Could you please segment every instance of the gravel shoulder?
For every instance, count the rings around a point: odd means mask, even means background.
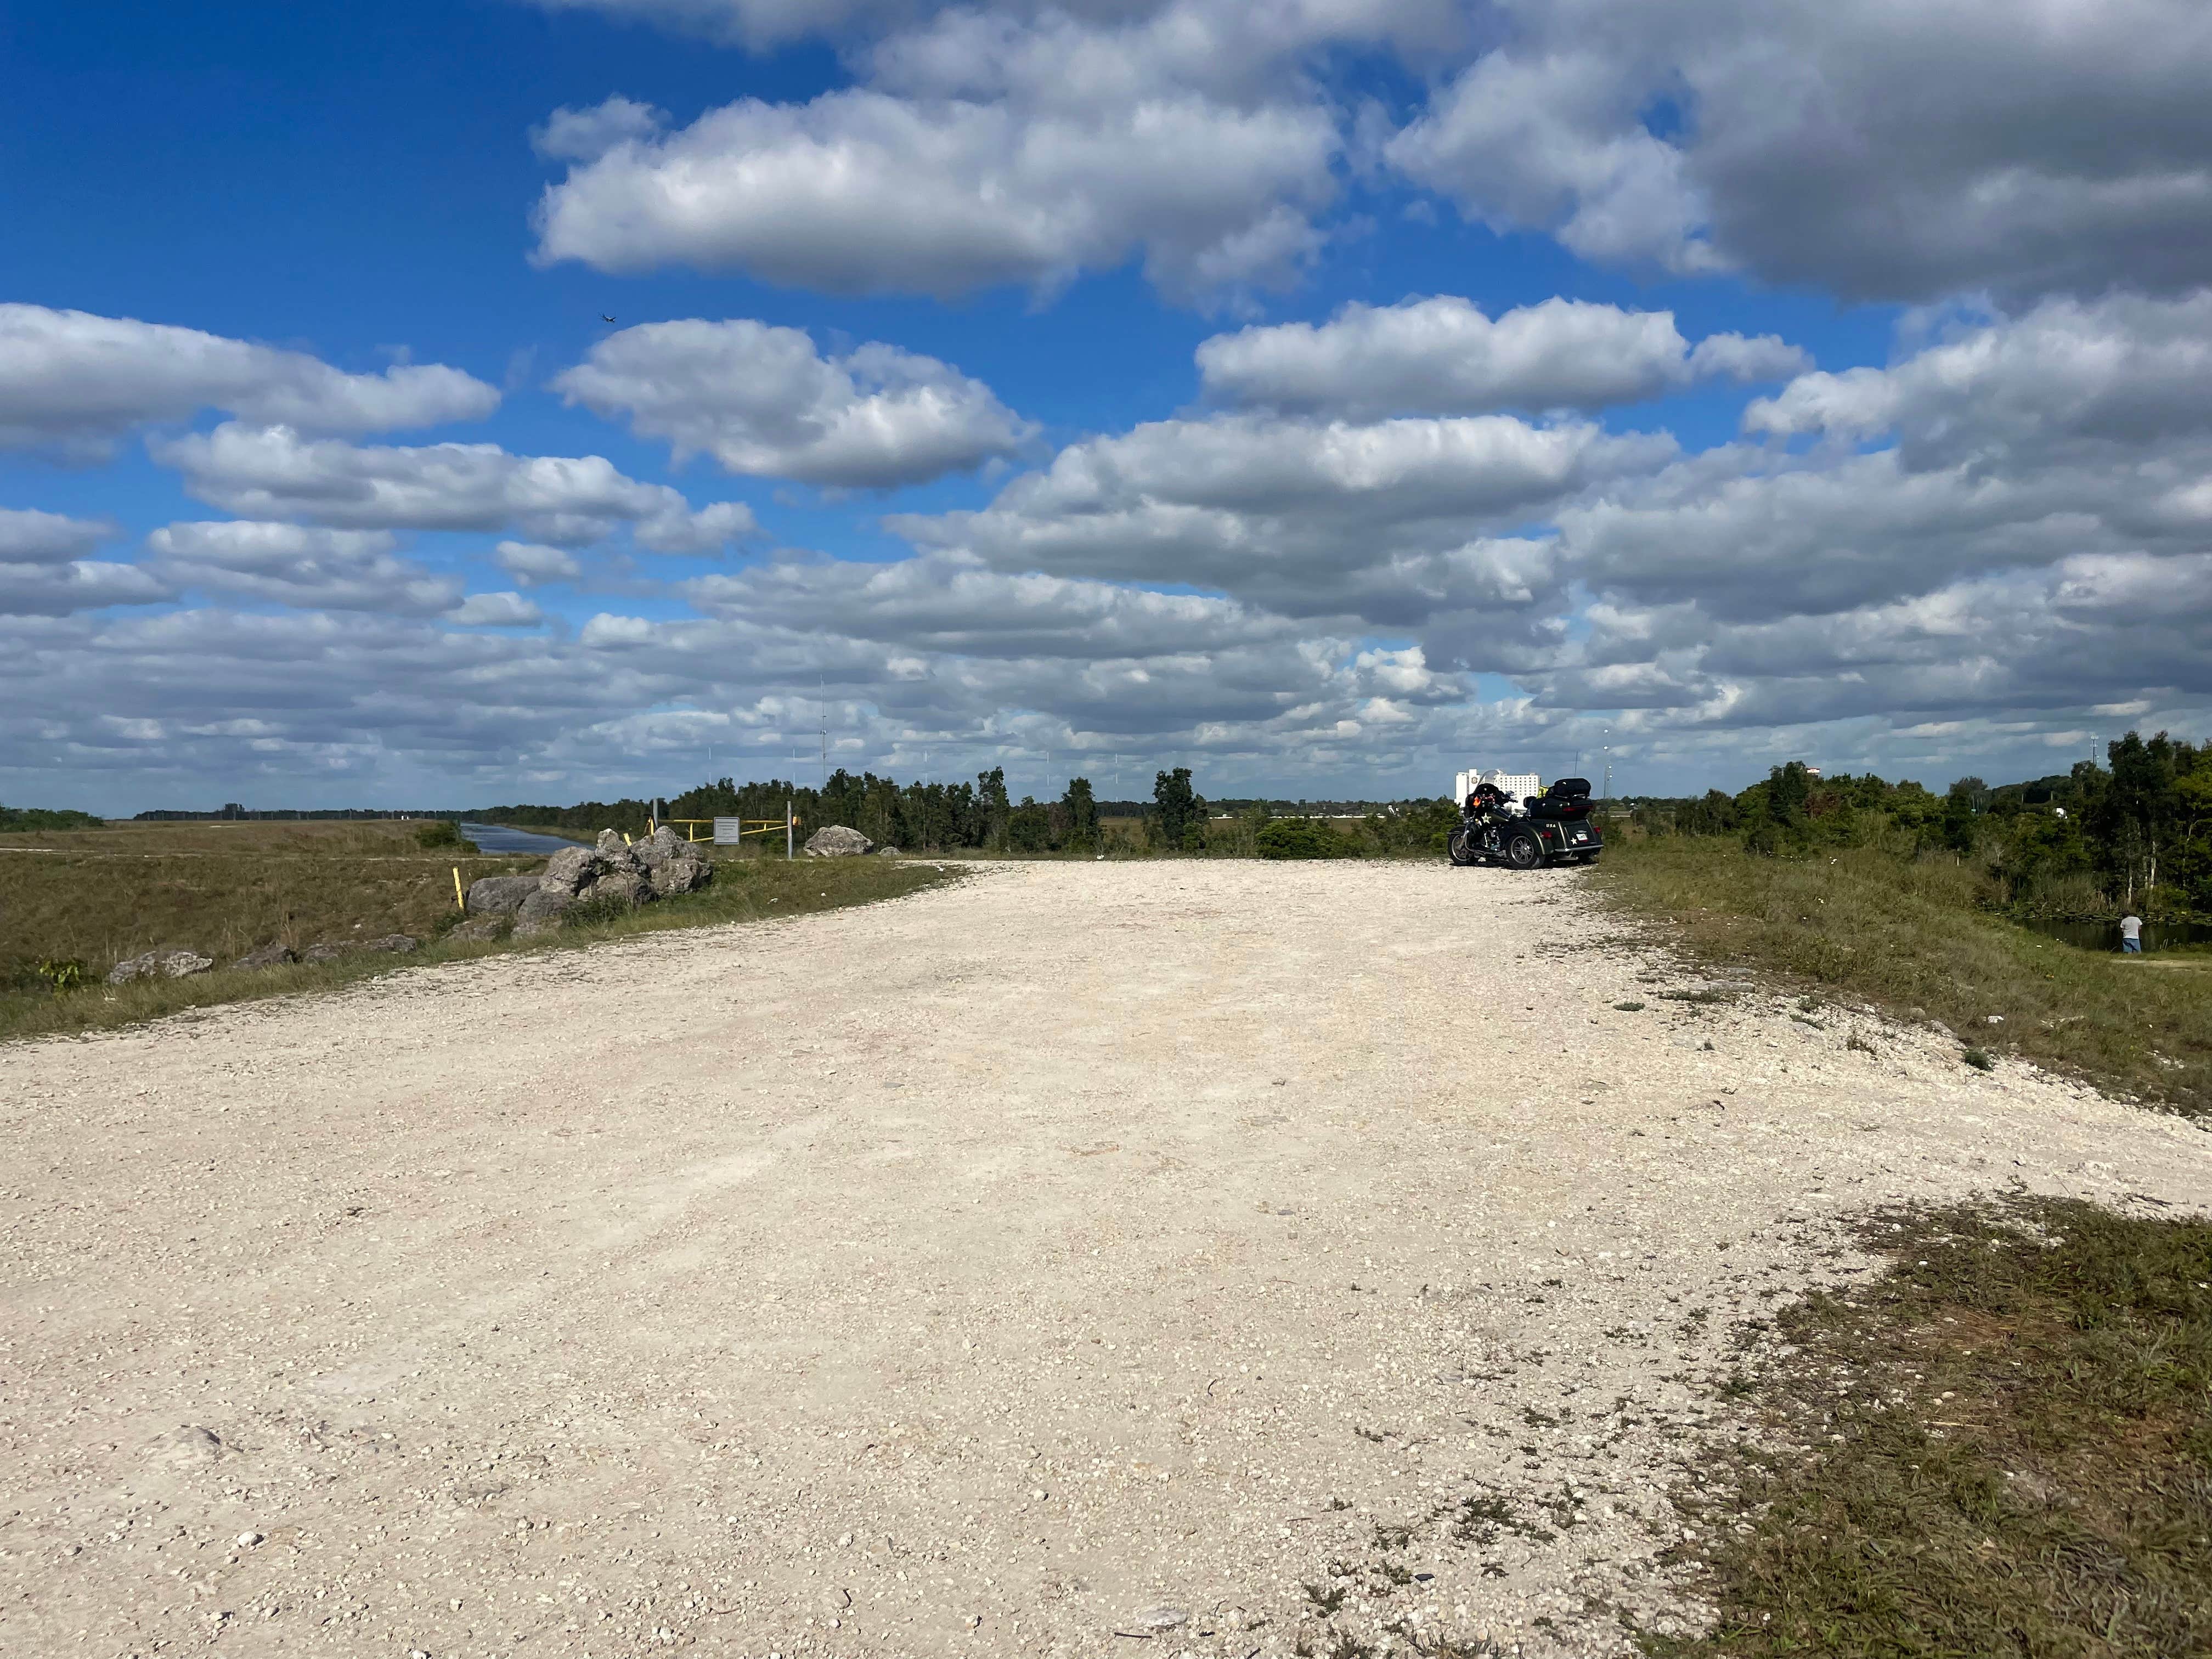
[[[1667,1493],[1714,1443],[1745,1431],[1709,1387],[1778,1299],[1867,1269],[1833,1224],[1887,1202],[2027,1190],[2199,1209],[2212,1202],[2212,1137],[2020,1065],[1972,1073],[1938,1037],[1750,995],[1713,1006],[1659,997],[1699,981],[1613,931],[1570,873],[1200,862],[1000,865],[908,899],[767,926],[665,933],[577,952],[498,957],[387,976],[332,998],[248,1004],[126,1032],[0,1050],[0,1652],[617,1656],[690,1647],[737,1655],[1257,1654],[1447,1636],[1540,1655],[1627,1652],[1621,1619],[1683,1619],[1657,1556],[1682,1535]]]

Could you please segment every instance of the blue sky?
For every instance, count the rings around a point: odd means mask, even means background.
[[[918,0],[451,0],[367,8],[18,8],[0,21],[0,799],[93,806],[478,803],[682,788],[705,770],[775,775],[827,720],[839,763],[908,776],[1191,765],[1214,794],[1432,794],[1469,763],[1559,772],[1610,740],[1623,790],[1735,788],[1789,757],[1929,780],[2057,770],[2130,723],[2202,729],[2212,584],[2207,435],[2212,141],[2198,95],[2212,43],[2202,7],[2139,0],[2131,15],[1936,0],[1906,23],[1887,5],[1159,0],[948,8]]]

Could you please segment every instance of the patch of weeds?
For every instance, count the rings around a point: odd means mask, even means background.
[[[1881,1279],[1844,1292],[1817,1292],[1778,1317],[1777,1334],[1794,1352],[1755,1385],[1776,1444],[1813,1448],[1799,1451],[1740,1450],[1729,1478],[1675,1498],[1706,1538],[1681,1550],[1707,1563],[1694,1590],[1716,1610],[1715,1626],[1696,1638],[1638,1633],[1643,1650],[1661,1659],[1782,1659],[1782,1656],[2081,1656],[2082,1659],[2176,1659],[2212,1652],[2212,1222],[2132,1218],[2077,1200],[2019,1199],[1999,1207],[1885,1212],[1861,1228],[1862,1243],[1889,1262]]]
[[[1634,1012],[1644,1011],[1648,1006],[1641,1000],[1630,1000],[1616,1003],[1613,1006],[1616,1011]]]
[[[1459,1542],[1486,1545],[1495,1541],[1501,1530],[1513,1522],[1511,1506],[1500,1496],[1463,1498],[1452,1522],[1453,1535]]]
[[[1373,1542],[1378,1549],[1388,1551],[1403,1550],[1409,1543],[1413,1535],[1413,1529],[1406,1525],[1377,1523],[1372,1528]]]
[[[1978,1047],[1971,1047],[1964,1049],[1960,1056],[1963,1063],[1969,1066],[1980,1071],[1987,1072],[1993,1069],[1994,1060],[1987,1051]]]
[[[1451,1524],[1452,1535],[1458,1542],[1484,1546],[1496,1542],[1501,1534],[1509,1534],[1539,1544],[1553,1542],[1557,1534],[1536,1522],[1523,1518],[1510,1499],[1495,1494],[1462,1499]]]
[[[627,918],[640,907],[627,899],[610,894],[603,896],[597,896],[580,900],[561,914],[561,926],[568,928],[590,928]]]
[[[1698,1006],[1710,1006],[1723,1004],[1733,1000],[1730,994],[1710,988],[1682,991],[1662,991],[1658,994],[1662,1000]]]
[[[1560,1416],[1553,1417],[1532,1406],[1524,1406],[1522,1415],[1524,1422],[1530,1426],[1550,1428],[1560,1426],[1571,1419],[1571,1414],[1563,1413]]]
[[[1355,1425],[1354,1432],[1360,1437],[1372,1443],[1383,1444],[1387,1437],[1385,1434],[1371,1431],[1363,1426]]]
[[[1878,1051],[1873,1044],[1859,1033],[1852,1032],[1847,1039],[1845,1045],[1847,1049],[1871,1055],[1876,1054]]]
[[[1690,1310],[1679,1326],[1679,1334],[1686,1340],[1695,1340],[1703,1336],[1711,1312],[1709,1306],[1699,1306]]]
[[[1303,1586],[1305,1595],[1310,1605],[1323,1616],[1333,1614],[1342,1606],[1347,1593],[1346,1587],[1340,1585],[1319,1585],[1306,1582]]]

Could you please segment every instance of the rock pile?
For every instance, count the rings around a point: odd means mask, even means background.
[[[603,831],[594,847],[570,847],[555,854],[539,876],[483,878],[467,890],[465,907],[476,918],[455,930],[458,936],[473,939],[495,937],[499,918],[511,915],[517,937],[530,937],[553,930],[566,913],[585,901],[631,906],[695,891],[712,881],[713,866],[696,847],[664,826],[651,836],[629,846],[613,830]]]
[[[874,842],[865,835],[847,826],[831,825],[817,831],[805,844],[804,850],[809,857],[828,857],[864,855],[873,851]]]
[[[151,951],[116,963],[106,976],[108,985],[121,985],[140,978],[182,977],[210,971],[215,965],[213,959],[186,949],[167,949]]]

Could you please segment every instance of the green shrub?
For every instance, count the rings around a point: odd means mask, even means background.
[[[426,851],[449,848],[458,851],[474,851],[474,846],[462,836],[456,824],[449,820],[430,820],[418,826],[416,832],[416,843]]]
[[[1254,840],[1260,857],[1274,860],[1344,858],[1358,856],[1358,848],[1325,823],[1306,819],[1277,818],[1262,826]]]
[[[102,818],[76,811],[64,809],[30,809],[0,806],[0,831],[46,831],[103,828],[106,822]]]
[[[73,958],[42,958],[36,963],[33,971],[37,977],[49,986],[56,995],[82,988],[91,982],[91,974],[85,963]]]

